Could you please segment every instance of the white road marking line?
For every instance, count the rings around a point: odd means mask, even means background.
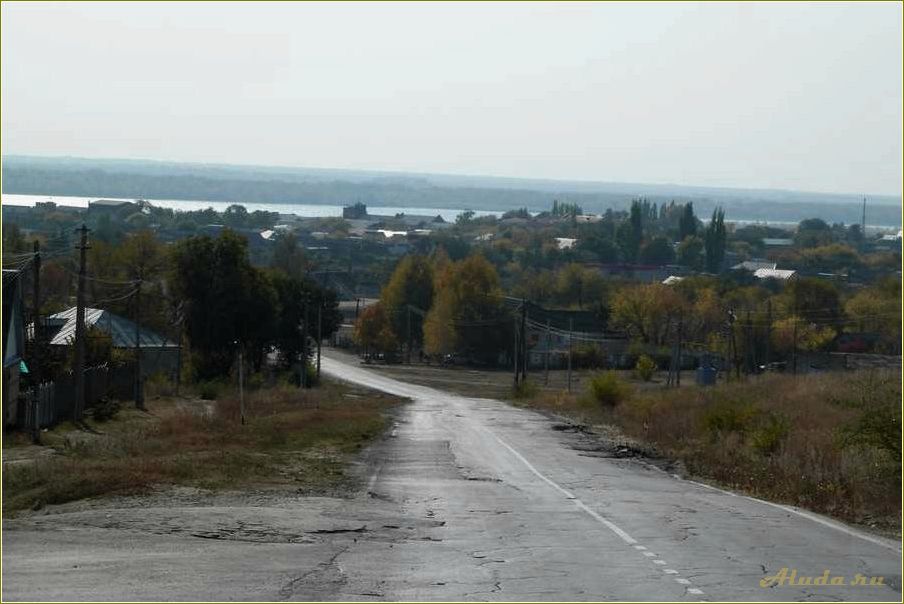
[[[697,588],[688,588],[687,591],[692,594],[698,595],[702,595],[703,591]]]
[[[687,480],[678,478],[679,480],[721,493],[735,497],[739,497],[785,511],[807,519],[830,528],[837,530],[850,536],[856,537],[896,552],[901,552],[901,548],[900,544],[888,543],[882,540],[849,528],[839,523],[825,519],[790,506],[779,504],[745,495],[739,495],[735,493],[706,484],[691,480]]]
[[[656,555],[655,553],[647,551],[643,551],[645,552],[642,552],[644,556],[651,557],[655,557]]]
[[[687,579],[683,578],[675,578],[674,580],[678,583],[684,585],[690,585],[691,582]]]
[[[670,574],[675,575],[673,574],[678,574],[678,571],[673,569],[663,569],[663,572],[666,574]]]
[[[657,560],[653,560],[654,564],[663,565],[667,564],[667,562],[663,560],[659,559],[655,559]]]
[[[519,453],[513,448],[492,432],[487,430],[494,438],[514,455],[533,473],[542,480],[564,495],[569,499],[573,500],[576,506],[584,511],[589,515],[608,528],[629,545],[633,545],[638,542],[626,532],[610,521],[606,519],[596,512],[588,507],[571,493],[554,482],[542,474]]]
[[[645,546],[641,545],[634,545],[634,548],[641,551],[647,549]]]

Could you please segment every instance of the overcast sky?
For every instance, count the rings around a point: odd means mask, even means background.
[[[2,151],[6,153],[395,170],[614,181],[781,188],[836,192],[901,194],[902,148],[902,7],[901,3],[759,4],[500,4],[130,3],[66,4],[2,3]]]

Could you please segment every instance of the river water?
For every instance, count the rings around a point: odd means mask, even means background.
[[[342,215],[343,205],[241,202],[250,213],[256,210],[293,214],[303,217],[337,217]],[[34,206],[36,202],[52,201],[60,205],[87,208],[89,202],[99,198],[36,195],[2,194],[2,205]],[[372,215],[393,215],[400,213],[415,215],[442,216],[445,221],[453,221],[464,210],[441,208],[406,208],[386,206],[368,206],[368,213]],[[209,207],[221,213],[234,202],[183,200],[148,200],[153,206],[183,211],[202,210]],[[501,211],[474,210],[476,216],[490,215],[501,216]],[[134,201],[134,199],[122,199],[125,201]],[[107,197],[103,199],[121,199]]]

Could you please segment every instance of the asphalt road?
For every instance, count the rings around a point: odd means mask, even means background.
[[[397,381],[329,356],[322,361],[325,374],[413,399],[400,413],[390,435],[367,452],[359,468],[367,491],[352,499],[298,498],[179,503],[175,501],[78,509],[6,522],[3,537],[3,599],[132,600],[656,600],[679,601],[771,600],[784,601],[901,601],[901,544],[861,532],[825,518],[678,479],[642,461],[616,458],[594,448],[592,439],[578,432],[563,431],[548,417],[492,400],[468,398]],[[799,578],[828,576],[851,583],[858,575],[882,578],[882,585],[760,585],[785,567]]]

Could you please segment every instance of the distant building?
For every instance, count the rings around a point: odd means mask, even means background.
[[[342,215],[344,219],[362,219],[367,218],[367,205],[359,202],[353,205],[344,207]]]
[[[573,249],[576,244],[578,240],[574,238],[555,237],[558,250],[568,250]]]
[[[139,206],[136,202],[123,200],[118,200],[101,199],[93,201],[89,201],[88,209],[91,211],[116,212],[123,209],[133,209],[138,210]]]
[[[765,269],[772,270],[777,268],[777,264],[773,262],[762,261],[758,260],[747,260],[735,265],[731,267],[731,270],[742,270],[750,272],[754,272],[760,269]]]
[[[787,238],[763,238],[762,240],[764,247],[786,247],[793,246],[794,243],[793,239]]]
[[[754,271],[754,277],[761,279],[775,279],[785,281],[793,279],[797,276],[797,272],[793,270],[760,268]]]

